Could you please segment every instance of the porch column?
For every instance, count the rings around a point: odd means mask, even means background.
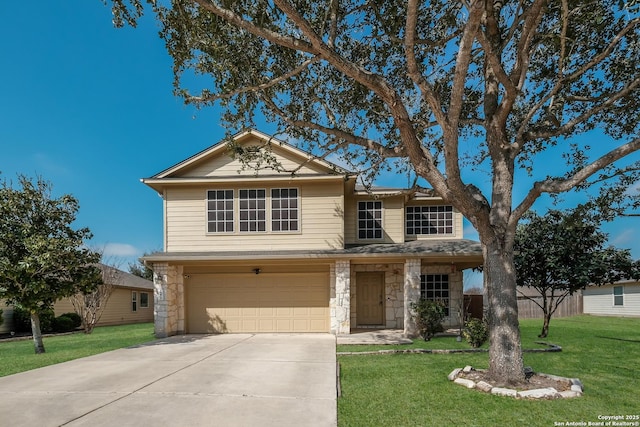
[[[167,273],[168,278],[167,279],[169,294],[170,298],[169,297],[170,328],[172,335],[179,334],[177,335],[184,334],[185,330],[184,311],[185,304],[184,299],[184,283],[183,266],[169,266]]]
[[[417,336],[417,331],[415,323],[412,316],[412,312],[410,308],[410,304],[419,300],[420,296],[420,285],[421,263],[421,259],[407,259],[405,262],[404,293],[404,335],[408,337],[413,337]]]
[[[154,263],[152,268],[153,270],[154,296],[154,328],[156,338],[164,338],[168,336],[168,315],[167,292],[167,274],[168,264],[164,263]]]
[[[182,266],[170,266],[166,263],[155,263],[153,267],[154,275],[154,314],[155,334],[157,338],[162,338],[173,335],[184,333],[184,301],[183,270]]]
[[[350,334],[350,261],[337,261],[331,267],[330,315],[331,329],[331,333],[336,335],[341,334]]]

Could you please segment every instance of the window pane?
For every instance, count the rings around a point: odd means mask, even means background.
[[[421,275],[421,298],[423,298],[432,301],[438,301],[444,304],[445,308],[445,315],[449,316],[450,309],[449,288],[449,276],[446,274],[429,274],[425,275]]]
[[[288,189],[271,189],[271,218],[272,222],[271,231],[298,231],[298,222],[290,220],[297,219],[299,215],[298,210],[297,189]]]
[[[363,240],[374,239],[378,240],[382,238],[382,201],[370,201],[362,202],[358,202],[358,238]]]
[[[405,227],[407,235],[450,235],[454,233],[453,224],[453,210],[452,206],[410,206],[405,208]]]
[[[265,190],[253,189],[247,189],[243,190],[240,190],[239,211],[240,216],[239,220],[241,232],[255,232],[264,231],[266,227],[265,219],[266,215],[265,204]]]
[[[233,232],[233,190],[209,190],[207,193],[207,219],[208,223],[207,227],[207,231],[211,233],[220,232]]]

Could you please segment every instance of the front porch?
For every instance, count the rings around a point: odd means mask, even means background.
[[[410,258],[400,262],[374,263],[361,260],[336,261],[331,273],[331,296],[330,300],[331,332],[339,336],[369,331],[380,336],[379,330],[393,330],[405,337],[415,337],[417,333],[410,309],[411,303],[423,297],[444,301],[448,308],[448,314],[443,323],[444,328],[459,328],[464,319],[463,294],[463,273],[456,263],[438,263],[431,260]]]

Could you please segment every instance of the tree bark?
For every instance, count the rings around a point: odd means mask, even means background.
[[[40,325],[40,321],[38,313],[34,312],[30,313],[32,333],[34,345],[34,349],[36,354],[41,354],[46,352],[44,347]]]
[[[494,240],[489,243],[483,243],[485,278],[485,284],[488,302],[488,309],[486,313],[489,330],[490,347],[489,352],[489,374],[497,384],[506,385],[516,385],[525,380],[523,360],[519,326],[516,290],[516,278],[512,252],[506,250]]]
[[[544,317],[542,330],[539,336],[541,338],[546,338],[548,335],[550,321],[552,314],[551,310],[547,309],[548,310],[545,310],[543,318]]]

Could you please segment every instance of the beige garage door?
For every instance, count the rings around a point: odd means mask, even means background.
[[[329,332],[329,275],[322,273],[300,274],[262,274],[191,274],[185,283],[187,303],[186,311],[187,329],[189,333],[238,332]]]

